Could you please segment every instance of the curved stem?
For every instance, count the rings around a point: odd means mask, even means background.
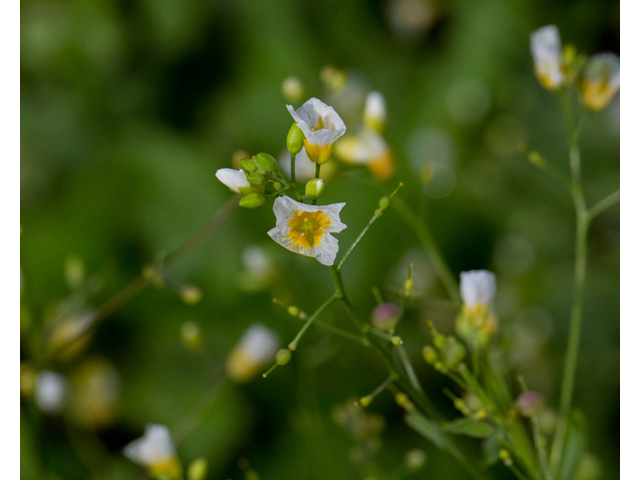
[[[588,213],[590,222],[596,217],[610,207],[616,204],[620,199],[620,190],[617,190],[606,197],[589,209]]]

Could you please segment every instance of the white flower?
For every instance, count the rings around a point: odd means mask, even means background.
[[[329,233],[338,233],[345,229],[346,225],[340,221],[340,212],[345,203],[316,206],[299,203],[289,197],[283,196],[276,199],[274,203],[274,211],[276,215],[276,227],[268,232],[269,236],[278,243],[291,251],[315,258],[321,263],[329,266],[333,265],[339,248],[338,240]]]
[[[242,188],[251,187],[251,185],[247,179],[245,174],[242,169],[236,171],[236,170],[228,168],[219,169],[216,173],[216,177],[225,185],[229,188],[236,193],[241,193],[240,189]]]
[[[460,292],[464,303],[467,308],[472,309],[479,307],[491,307],[496,291],[496,278],[494,274],[485,270],[474,270],[461,273]]]
[[[565,79],[565,74],[563,70],[562,47],[559,31],[555,25],[549,25],[536,30],[531,34],[530,43],[531,52],[533,57],[536,74],[542,85],[551,90],[556,90],[562,85]]]
[[[323,164],[330,159],[332,148],[332,144],[341,136],[346,132],[346,127],[343,121],[334,109],[316,98],[311,98],[295,111],[291,105],[287,105],[288,110],[302,131],[305,137],[304,142],[307,154],[312,161],[319,164]]]
[[[59,413],[62,409],[66,398],[68,389],[67,380],[61,374],[51,371],[40,371],[35,380],[35,400],[40,409],[44,412],[51,415]]]
[[[298,77],[292,76],[288,76],[282,83],[281,88],[283,96],[289,101],[294,102],[298,102],[302,97],[304,93],[304,87],[302,83]]]
[[[589,108],[596,111],[601,110],[607,106],[620,87],[620,61],[618,56],[612,53],[605,53],[592,56],[589,60],[584,70],[581,86],[581,97],[584,104]]]
[[[360,131],[357,135],[351,135],[343,137],[336,145],[336,153],[339,158],[348,163],[366,165],[374,176],[379,179],[384,180],[389,179],[395,172],[395,164],[391,150],[388,145],[383,136],[376,131],[365,129]]]
[[[171,438],[169,430],[166,426],[157,424],[147,424],[145,428],[145,432],[142,437],[129,443],[124,449],[124,454],[127,458],[136,463],[147,468],[153,475],[157,475],[161,473],[172,479],[180,478],[181,472],[181,467],[179,461],[176,456],[174,445]]]
[[[367,95],[365,104],[364,117],[364,124],[371,129],[382,133],[385,128],[387,119],[385,98],[380,92],[372,91]]]
[[[279,347],[280,341],[278,335],[273,331],[261,324],[255,323],[248,328],[244,333],[239,342],[229,355],[226,362],[226,367],[227,375],[233,380],[240,383],[248,381],[265,365],[273,359]]]

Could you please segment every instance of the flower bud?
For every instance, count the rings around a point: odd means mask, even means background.
[[[533,391],[527,391],[520,394],[516,402],[516,406],[521,414],[526,417],[532,417],[541,409],[543,402],[542,396],[538,393]]]
[[[398,346],[402,344],[403,342],[400,336],[393,336],[391,339],[391,343],[396,346]]]
[[[398,321],[400,313],[399,307],[395,304],[390,302],[382,303],[376,306],[372,312],[371,317],[371,321],[372,325],[379,329],[390,333],[393,332]]]
[[[379,200],[379,209],[383,211],[388,208],[390,204],[390,200],[389,197],[385,196]]]
[[[425,361],[429,364],[433,365],[438,359],[438,354],[434,348],[428,345],[423,347],[422,351],[422,355]]]
[[[443,335],[439,334],[436,333],[433,338],[433,342],[435,347],[440,350],[445,346],[447,339]]]
[[[180,292],[180,297],[186,304],[191,305],[198,303],[202,299],[202,294],[201,290],[197,287],[192,285],[187,285],[182,288]]]
[[[405,454],[404,460],[405,466],[411,471],[415,472],[420,470],[425,464],[427,460],[427,456],[425,452],[419,449],[413,449]]]
[[[359,405],[363,407],[366,407],[370,405],[372,401],[372,397],[370,396],[364,396],[358,401]]]
[[[450,336],[447,340],[442,350],[443,359],[447,367],[452,368],[456,367],[466,356],[466,350],[462,343],[455,339],[454,337]]]
[[[287,308],[287,312],[293,317],[298,317],[300,313],[300,311],[298,307],[292,305]]]
[[[400,406],[406,410],[411,410],[413,407],[413,405],[409,398],[405,393],[401,392],[400,392],[395,395],[395,397],[396,403]]]
[[[290,362],[291,356],[291,352],[287,349],[281,349],[277,352],[276,357],[276,363],[281,366],[285,365]]]
[[[286,140],[287,149],[292,153],[295,154],[299,153],[302,149],[304,145],[304,135],[302,131],[295,122],[293,123],[288,133]]]
[[[275,158],[269,154],[264,152],[259,154],[254,157],[257,164],[267,172],[274,172],[277,168],[277,162]]]
[[[256,186],[262,186],[264,183],[266,179],[264,174],[262,173],[257,172],[253,172],[247,175],[247,179],[251,185]]]
[[[414,283],[412,279],[409,279],[405,281],[405,290],[408,294],[409,293],[413,290],[414,286]]]
[[[324,180],[319,178],[315,178],[308,181],[305,187],[305,193],[307,197],[313,200],[317,199],[323,196],[325,191],[326,184]]]
[[[203,341],[202,333],[200,328],[198,324],[192,321],[189,321],[182,324],[180,332],[182,341],[185,346],[191,351],[197,351],[201,350]]]
[[[204,480],[207,474],[208,466],[208,461],[204,458],[201,457],[194,460],[189,466],[187,472],[187,480]]]
[[[251,158],[245,158],[240,161],[240,163],[242,168],[245,172],[250,173],[254,172],[258,169],[256,162]]]
[[[527,156],[530,162],[534,165],[543,168],[546,164],[546,162],[544,158],[540,153],[535,151],[530,151]]]
[[[252,193],[240,199],[239,204],[242,208],[253,209],[257,208],[261,206],[265,203],[265,198],[262,194],[258,193]]]

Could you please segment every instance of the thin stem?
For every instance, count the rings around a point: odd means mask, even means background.
[[[449,296],[454,304],[459,307],[462,305],[457,282],[451,271],[445,261],[436,243],[427,227],[421,220],[406,204],[400,197],[393,202],[394,208],[414,232],[420,241],[423,247],[429,256],[434,267]]]
[[[292,152],[291,153],[291,181],[294,185],[296,182],[296,173],[295,169],[296,165],[296,156],[297,155]]]
[[[316,165],[315,174],[315,178],[318,179],[320,178],[320,172],[321,164],[317,163]],[[317,205],[317,199],[313,199],[312,202],[313,205]]]
[[[320,327],[332,333],[341,337],[357,343],[363,346],[368,347],[370,343],[362,337],[345,331],[339,328],[325,322],[318,320],[316,320],[315,324]]]
[[[381,393],[392,383],[393,383],[393,378],[390,376],[370,394],[368,396],[372,398],[373,399],[374,398]]]
[[[543,439],[542,435],[540,431],[539,420],[538,414],[535,414],[531,419],[534,437],[534,441],[535,445],[538,455],[538,459],[544,480],[552,480],[551,472],[550,472],[545,448],[543,443]]]
[[[393,341],[395,337],[392,335],[369,325],[365,325],[364,324],[363,329],[372,334],[384,340],[389,341]],[[397,338],[399,342],[399,337],[397,337]]]
[[[606,197],[597,203],[592,207],[588,211],[589,220],[592,220],[607,209],[612,206],[616,204],[620,199],[620,190],[617,190]]]
[[[398,345],[396,349],[398,352],[401,361],[414,388],[418,391],[423,392],[423,389],[419,381],[411,364],[408,356],[405,349],[402,345]]]
[[[351,253],[359,243],[372,225],[381,215],[378,214],[378,211],[376,211],[373,216],[344,255],[337,266],[338,270],[340,270]]]
[[[289,350],[293,351],[296,349],[299,342],[302,337],[307,330],[314,322],[323,311],[337,300],[339,297],[335,293],[325,301],[307,320],[292,342],[288,346]]]

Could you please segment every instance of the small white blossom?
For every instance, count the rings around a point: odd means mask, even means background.
[[[68,385],[65,377],[58,373],[44,370],[40,372],[35,379],[35,400],[40,409],[47,414],[53,415],[58,413],[62,410],[67,394]]]
[[[124,449],[124,454],[127,458],[136,463],[147,468],[151,473],[157,475],[162,473],[172,479],[179,478],[181,469],[180,464],[176,456],[175,448],[169,431],[166,426],[158,424],[147,424],[145,428],[145,432],[142,437],[129,443]]]
[[[330,234],[340,232],[346,228],[345,224],[340,221],[340,212],[345,203],[316,206],[299,203],[289,197],[283,196],[276,199],[274,203],[274,211],[276,215],[276,227],[268,232],[269,236],[278,243],[289,250],[307,256],[314,257],[321,263],[328,266],[333,265],[339,248],[338,240]]]
[[[531,34],[530,43],[531,52],[533,57],[536,74],[542,85],[551,90],[556,90],[562,85],[565,79],[565,73],[563,69],[562,46],[560,36],[558,29],[555,25],[549,25],[536,30]]]
[[[477,308],[478,306],[487,307],[491,307],[496,291],[496,278],[494,274],[486,270],[476,270],[461,273],[460,292],[465,306],[470,309]]]
[[[370,91],[366,98],[364,114],[364,124],[371,129],[382,133],[386,125],[387,117],[385,97],[380,92],[374,91]]]
[[[305,137],[304,142],[307,154],[312,161],[319,164],[322,164],[329,160],[332,150],[332,146],[335,141],[346,132],[346,127],[342,119],[333,108],[325,104],[317,98],[311,98],[295,111],[291,105],[287,105],[288,110],[302,131]]]
[[[304,93],[304,87],[302,83],[298,77],[294,76],[288,76],[282,83],[281,87],[282,93],[286,100],[293,102],[298,102],[302,97]]]
[[[336,153],[339,158],[348,163],[366,165],[373,175],[377,178],[383,180],[391,178],[395,172],[395,164],[391,150],[388,145],[383,136],[376,131],[367,129],[363,129],[356,135],[348,135],[341,139],[336,145]]]
[[[273,359],[280,345],[280,341],[278,335],[273,331],[261,324],[255,323],[246,330],[237,345],[229,355],[226,362],[226,367],[227,375],[233,380],[240,383],[248,381],[265,365]]]
[[[238,170],[228,168],[219,169],[216,173],[216,177],[225,185],[230,189],[236,193],[241,193],[240,188],[250,188],[251,185],[247,179],[245,174],[242,169]]]
[[[618,91],[620,86],[620,61],[618,56],[612,53],[605,53],[592,56],[587,63],[584,70],[581,88],[582,101],[590,110],[598,111],[606,107]]]

